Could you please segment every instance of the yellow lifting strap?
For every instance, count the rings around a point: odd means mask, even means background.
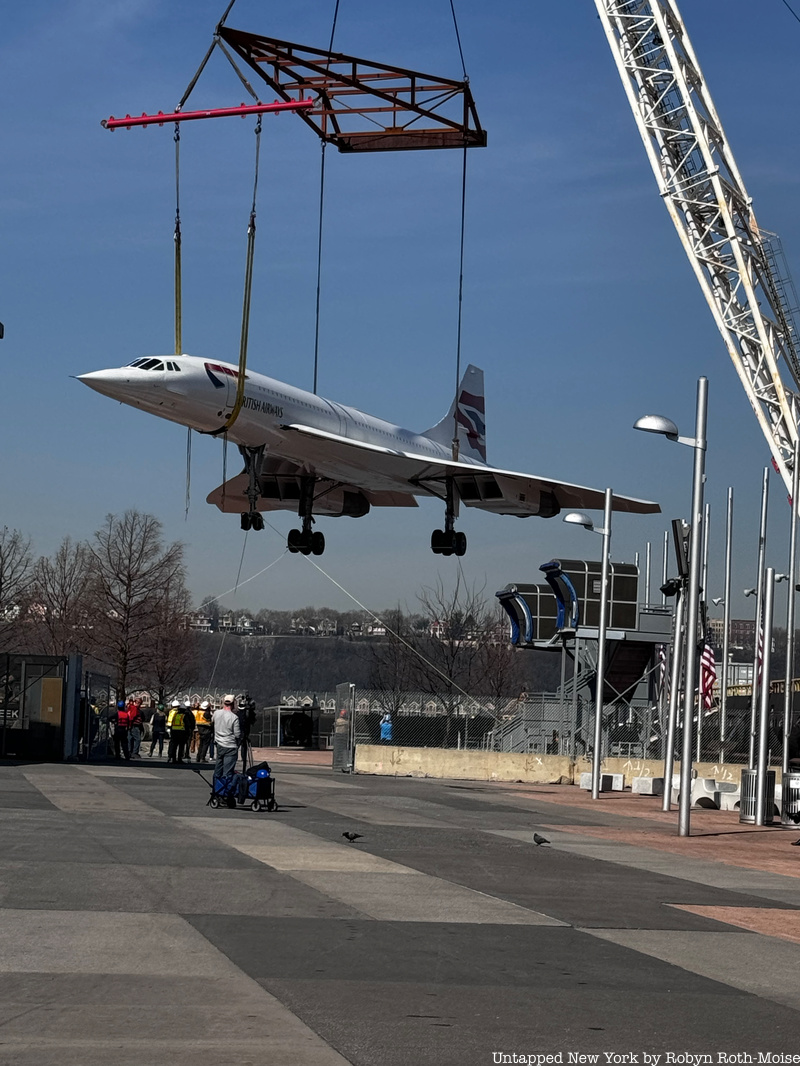
[[[253,198],[247,234],[247,247],[242,319],[240,339],[239,361],[236,396],[231,412],[221,429],[224,432],[230,429],[238,417],[244,401],[252,285],[256,227],[256,206],[262,121],[260,115],[255,129],[256,139],[255,168]]]
[[[176,121],[174,134],[175,150],[176,209],[174,237],[174,271],[175,315],[174,325],[175,333],[175,355],[179,357],[182,353],[182,293],[180,203],[180,129]]]

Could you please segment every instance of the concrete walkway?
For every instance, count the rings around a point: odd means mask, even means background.
[[[163,1066],[343,1066],[454,1066],[527,1060],[505,1056],[562,1055],[553,1061],[580,1062],[579,1055],[633,1054],[632,1062],[658,1066],[648,1054],[736,1055],[798,1052],[800,1017],[800,848],[790,846],[800,831],[740,826],[732,813],[693,811],[693,837],[676,837],[677,814],[664,815],[658,798],[610,793],[595,801],[576,788],[344,775],[307,760],[308,753],[270,752],[280,810],[274,814],[209,809],[205,784],[189,769],[145,759],[129,765],[0,765],[0,1062],[5,1066]],[[532,832],[544,834],[551,843],[536,847]],[[352,845],[341,836],[346,830],[362,834]]]

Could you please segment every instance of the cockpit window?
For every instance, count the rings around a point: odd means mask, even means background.
[[[139,364],[140,368],[144,370],[163,370],[163,363],[157,359],[146,359],[145,361]]]
[[[143,363],[147,361],[145,358],[140,357],[129,364],[127,364],[131,367],[140,367]]]

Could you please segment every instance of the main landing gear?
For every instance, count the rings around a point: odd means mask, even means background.
[[[454,525],[457,514],[457,503],[452,479],[446,479],[445,510],[445,530],[437,529],[433,531],[431,538],[431,550],[436,554],[447,556],[455,555],[460,557],[465,555],[467,546],[467,539],[465,533],[455,530]]]
[[[288,533],[287,544],[288,550],[293,553],[321,556],[325,548],[325,542],[324,535],[318,531],[312,531],[314,492],[316,479],[312,476],[306,476],[301,479],[300,501],[297,513],[302,520],[302,529],[293,529]]]
[[[263,516],[256,508],[261,493],[259,479],[259,474],[264,457],[265,445],[254,447],[248,447],[240,445],[239,449],[245,464],[245,471],[248,476],[247,496],[251,511],[241,513],[241,528],[245,531],[251,530],[260,531],[264,529],[264,521]]]

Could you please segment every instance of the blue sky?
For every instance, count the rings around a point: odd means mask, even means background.
[[[456,0],[464,53],[489,147],[470,153],[462,358],[485,369],[490,463],[659,500],[664,517],[615,516],[612,556],[629,561],[651,541],[658,574],[664,528],[690,506],[691,452],[630,429],[641,413],[666,413],[691,434],[698,374],[710,377],[707,499],[711,502],[711,593],[721,595],[726,487],[736,490],[734,588],[753,584],[761,475],[770,455],[659,196],[592,3]],[[88,537],[108,513],[135,507],[159,515],[169,538],[186,541],[190,584],[198,598],[233,586],[243,545],[238,520],[204,504],[205,495],[222,480],[221,444],[195,437],[190,515],[184,522],[185,431],[91,393],[69,376],[172,350],[173,145],[170,127],[108,133],[99,124],[108,115],[173,109],[203,55],[224,5],[203,0],[40,0],[8,11],[0,51],[4,161],[0,181],[0,317],[3,321],[2,523],[29,531],[39,552],[52,552],[64,534]],[[439,421],[451,401],[455,358],[460,152],[414,153],[346,157],[329,150],[322,302],[320,392],[418,430]],[[800,27],[780,0],[681,0],[682,12],[761,224],[780,233],[796,275],[800,270],[800,148],[796,134]],[[319,142],[301,121],[286,115],[265,119],[250,349],[252,367],[305,388],[312,381]],[[254,141],[251,121],[222,120],[183,127],[184,349],[191,354],[236,360]],[[411,514],[384,511],[360,520],[321,520],[329,547],[320,563],[346,588],[373,608],[413,600],[416,587],[451,575],[456,561],[431,555],[429,532],[442,522],[435,500]],[[357,55],[452,77],[461,72],[448,0],[341,0],[336,47]],[[466,509],[460,524],[470,539],[464,574],[493,591],[512,581],[536,580],[538,565],[554,556],[597,558],[600,540],[555,520],[497,518]],[[282,608],[312,603],[346,607],[350,602],[300,556],[287,556],[225,603]],[[228,25],[317,46],[329,38],[334,0],[270,4],[238,0]],[[221,56],[202,77],[191,102],[208,107],[240,102],[243,91]],[[247,577],[280,556],[292,515],[272,516],[279,533],[249,534],[242,574]],[[768,563],[785,570],[789,516],[784,487],[772,476]],[[749,615],[752,602],[739,597],[733,611]]]

